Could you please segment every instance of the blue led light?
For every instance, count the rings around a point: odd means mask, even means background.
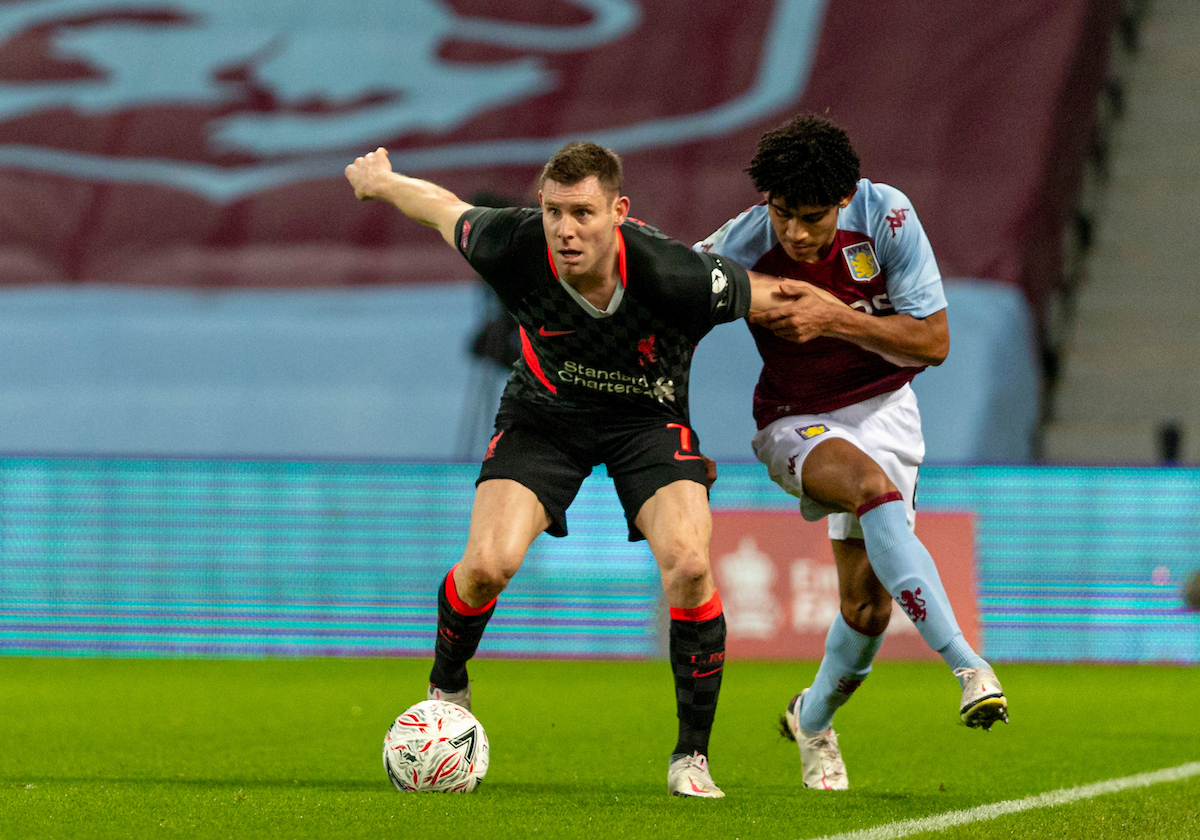
[[[428,656],[433,647],[436,587],[465,544],[476,471],[475,465],[94,458],[0,458],[0,655],[205,656]],[[975,517],[977,578],[984,654],[997,661],[1200,661],[1200,614],[1185,611],[1179,598],[1182,580],[1200,565],[1200,470],[995,467],[928,467],[922,470],[918,510],[970,511]],[[661,655],[661,595],[657,568],[644,543],[630,543],[612,484],[601,470],[586,482],[569,514],[570,538],[539,537],[505,595],[480,648],[480,656],[647,658]],[[724,464],[711,496],[714,509],[793,510],[796,502],[772,485],[758,464]]]

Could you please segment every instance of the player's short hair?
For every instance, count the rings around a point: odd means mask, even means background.
[[[824,118],[802,114],[786,124],[766,134],[760,139],[755,156],[746,170],[758,191],[780,198],[790,207],[811,206],[827,207],[837,204],[845,197],[854,193],[860,174],[860,162],[845,131]]]
[[[593,175],[597,177],[601,187],[610,194],[620,195],[623,177],[622,161],[615,152],[591,142],[574,141],[568,144],[558,151],[545,165],[538,181],[539,190],[547,179],[568,186],[576,184]]]

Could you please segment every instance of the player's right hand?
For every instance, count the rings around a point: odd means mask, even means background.
[[[393,173],[387,150],[380,146],[374,151],[359,157],[345,168],[345,175],[354,189],[356,198],[366,200],[379,197],[384,177]]]

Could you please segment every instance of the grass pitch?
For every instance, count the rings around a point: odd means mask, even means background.
[[[729,663],[710,754],[714,777],[728,795],[721,801],[680,800],[665,794],[666,762],[675,731],[670,672],[666,663],[510,662],[483,660],[472,664],[475,710],[491,738],[491,766],[481,789],[472,795],[402,794],[391,788],[380,761],[382,736],[394,717],[422,696],[429,663],[410,660],[89,660],[0,658],[0,838],[152,837],[407,838],[811,838],[876,827],[1200,761],[1200,668],[1007,665],[998,669],[1010,701],[1012,723],[985,734],[957,724],[958,684],[941,664],[882,662],[836,721],[853,789],[842,794],[803,790],[795,745],[778,737],[774,727],[784,704],[815,672],[815,663]],[[1200,775],[1177,781],[913,836],[947,838],[1200,838]]]

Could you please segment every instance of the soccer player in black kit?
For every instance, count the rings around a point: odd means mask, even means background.
[[[714,798],[725,796],[709,775],[707,753],[724,662],[725,621],[708,560],[711,519],[707,500],[708,472],[687,412],[688,373],[694,346],[713,326],[783,303],[788,286],[715,255],[701,254],[628,217],[629,199],[621,194],[621,163],[613,152],[591,143],[570,143],[551,158],[540,175],[539,208],[475,208],[439,186],[394,172],[384,148],[357,158],[345,171],[358,199],[385,199],[409,217],[436,229],[494,289],[520,326],[522,352],[506,387],[478,479],[466,550],[438,589],[438,631],[428,696],[471,707],[467,668],[502,591],[519,568],[531,543],[542,532],[566,536],[566,510],[594,466],[605,463],[625,512],[631,540],[646,539],[659,566],[670,611],[670,658],[675,681],[679,734],[669,762],[668,787],[672,795]]]

